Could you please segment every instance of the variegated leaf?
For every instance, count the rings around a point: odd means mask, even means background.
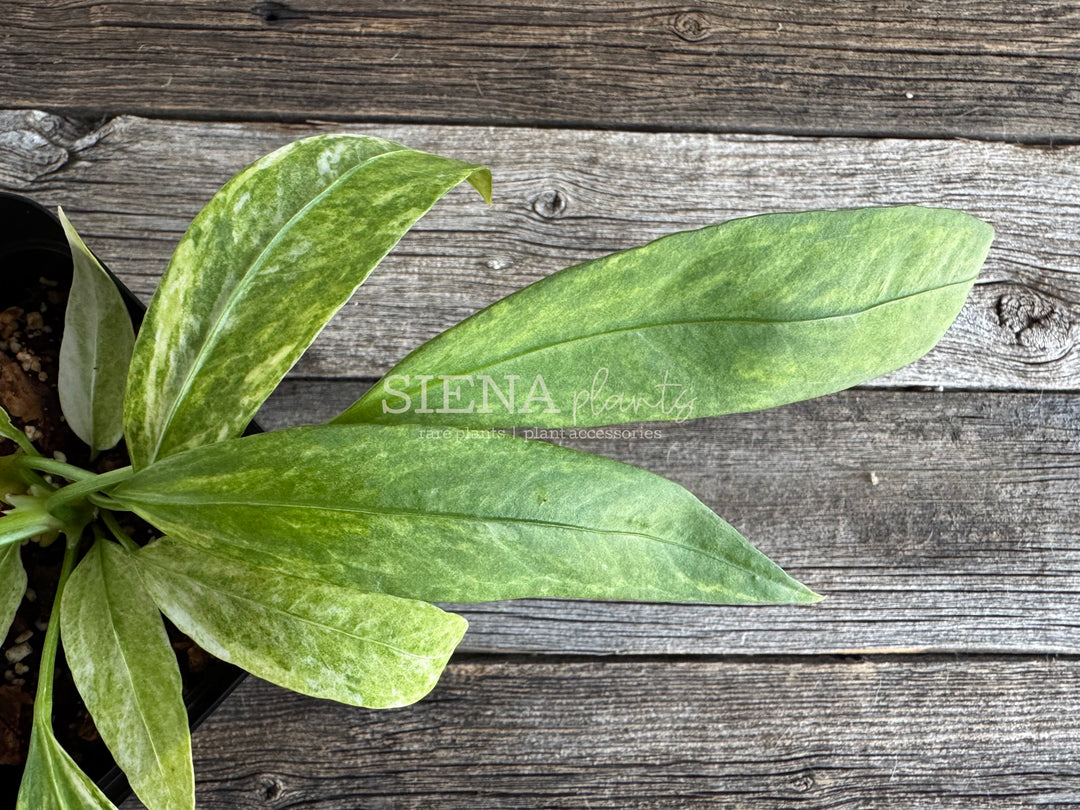
[[[191,810],[194,806],[194,781],[189,728],[178,664],[158,609],[145,588],[132,557],[117,544],[100,538],[74,570],[64,590],[61,613],[61,631],[67,662],[73,678],[101,736],[138,797],[152,810]]]
[[[240,562],[224,558],[210,550],[189,547],[167,537],[140,549],[136,557],[146,585],[161,610],[204,649],[257,675],[294,691],[359,706],[385,708],[411,704],[430,692],[467,627],[464,619],[427,603],[337,586],[308,576],[309,566],[294,565],[288,573],[254,562]]]
[[[12,543],[0,548],[0,639],[5,638],[26,591],[27,578],[21,557],[21,543]]]
[[[957,211],[909,206],[755,216],[668,237],[558,272],[490,306],[412,352],[335,422],[420,423],[482,427],[581,427],[640,421],[677,420],[760,409],[835,392],[911,363],[935,345],[958,315],[990,246],[993,230],[981,221]]]
[[[63,413],[75,434],[90,446],[93,453],[113,448],[123,435],[123,405],[128,369],[135,339],[134,329],[124,301],[115,283],[84,243],[61,209],[59,217],[67,238],[73,261],[73,277],[67,306],[59,359],[58,390]]]
[[[129,451],[136,469],[181,450],[239,435],[263,401],[336,312],[400,238],[438,199],[465,179],[490,196],[490,175],[486,169],[364,136],[332,135],[300,140],[261,159],[230,180],[195,219],[178,246],[166,274],[153,299],[136,344],[125,404],[125,426]]]
[[[243,438],[195,449],[158,462],[112,490],[112,497],[186,545],[284,574],[297,570],[324,581],[428,601],[467,602],[538,596],[725,603],[817,601],[818,597],[788,575],[685,489],[649,472],[605,458],[550,445],[502,436],[427,435],[416,427],[330,426],[299,428]]]

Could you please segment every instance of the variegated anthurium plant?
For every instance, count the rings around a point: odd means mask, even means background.
[[[810,603],[819,598],[750,545],[739,533],[680,486],[627,464],[492,430],[596,425],[705,416],[760,409],[834,392],[905,365],[932,348],[959,312],[991,244],[992,228],[956,210],[904,207],[764,215],[685,232],[556,273],[483,310],[417,349],[332,423],[240,437],[256,411],[333,315],[408,229],[441,197],[465,179],[489,199],[491,176],[486,169],[368,137],[335,134],[293,142],[242,171],[213,198],[182,238],[136,338],[116,287],[61,213],[75,265],[60,358],[59,394],[67,421],[95,453],[125,440],[132,466],[98,475],[43,456],[4,414],[0,431],[20,448],[0,464],[7,511],[0,520],[0,620],[6,628],[25,587],[19,542],[61,533],[66,552],[40,670],[31,744],[18,804],[27,810],[112,806],[58,744],[50,724],[54,656],[60,640],[75,682],[104,740],[149,810],[194,807],[194,777],[180,676],[161,613],[210,653],[289,689],[358,706],[393,707],[417,701],[433,687],[467,622],[429,603],[554,597],[711,603]],[[116,516],[131,511],[160,531],[160,538],[139,545]],[[471,429],[469,442],[441,442],[445,429]]]

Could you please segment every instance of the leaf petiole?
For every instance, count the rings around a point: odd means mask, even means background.
[[[122,528],[115,516],[111,511],[105,511],[101,513],[102,519],[109,531],[125,550],[130,553],[136,553],[139,549],[139,547]]]
[[[94,505],[104,510],[115,511],[130,511],[114,499],[100,492],[96,492],[88,495],[88,500]]]
[[[44,491],[50,491],[56,489],[55,485],[51,484],[43,477],[36,472],[20,464],[16,464],[14,471],[27,488],[35,486],[39,487]]]
[[[68,514],[71,507],[93,494],[115,485],[130,478],[133,472],[131,467],[125,467],[98,475],[92,475],[69,485],[53,493],[46,501],[46,506],[49,512],[62,520],[69,521],[73,518]]]
[[[60,629],[59,616],[59,606],[64,587],[74,567],[76,555],[82,532],[81,528],[78,532],[65,533],[66,547],[47,629],[39,667],[37,694],[35,700],[35,723],[39,722],[51,725],[52,696],[56,653],[58,645]]]
[[[53,459],[36,456],[21,456],[17,463],[23,468],[60,476],[71,481],[82,481],[98,477],[98,474],[89,471],[73,465]]]

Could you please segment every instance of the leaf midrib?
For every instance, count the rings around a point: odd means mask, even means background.
[[[89,425],[91,437],[91,455],[95,454],[100,449],[105,449],[99,447],[98,414],[96,406],[99,373],[100,323],[95,323],[94,328],[94,338],[91,342],[90,372],[91,376],[88,393],[89,407]],[[98,279],[94,277],[89,286],[93,289],[94,305],[94,311],[100,311],[101,305],[97,283]],[[84,267],[83,276],[87,275]]]
[[[755,576],[763,573],[700,548],[647,533],[621,530],[596,528],[532,518],[498,517],[484,517],[451,512],[423,512],[411,510],[341,506],[326,506],[301,502],[220,500],[213,501],[169,498],[143,497],[131,500],[138,502],[170,506],[243,506],[262,509],[275,509],[290,508],[367,515],[400,517],[419,520],[428,519],[457,520],[462,522],[523,524],[537,527],[582,532],[592,534],[631,537],[671,546],[700,556],[730,568]],[[758,600],[752,595],[724,587],[723,592],[752,601]],[[789,586],[777,581],[776,584],[794,592]]]
[[[105,556],[99,548],[100,569],[103,590],[110,618],[109,625],[118,652],[130,685],[132,694],[138,709],[139,720],[145,732],[146,739],[148,740],[160,773],[167,778],[168,773],[158,749],[154,735],[146,721],[142,700],[117,631],[114,617],[116,612],[113,607],[108,578],[105,571]],[[165,778],[159,782],[170,786],[169,792],[171,795],[171,779]]]

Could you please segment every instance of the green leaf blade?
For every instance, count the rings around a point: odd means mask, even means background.
[[[84,773],[64,750],[56,739],[46,719],[39,719],[35,713],[28,756],[21,783],[15,810],[117,810],[114,806],[88,776]]]
[[[301,693],[359,706],[385,708],[407,705],[423,698],[434,686],[466,628],[465,619],[425,603],[337,586],[296,575],[305,568],[294,566],[292,574],[224,558],[205,549],[189,547],[165,537],[139,550],[137,557],[145,583],[162,611],[182,630],[211,653],[265,679]]]
[[[86,246],[62,210],[57,210],[70,247],[73,263],[72,285],[65,314],[65,324],[59,359],[58,389],[63,412],[73,431],[96,453],[116,446],[123,434],[123,406],[128,370],[135,340],[134,329],[121,293],[105,270]]]
[[[13,543],[0,548],[0,638],[5,638],[26,591],[27,576],[21,560],[20,544]]]
[[[489,195],[491,178],[486,169],[362,136],[321,136],[296,142],[254,163],[225,185],[196,218],[181,241],[149,309],[135,351],[126,401],[125,423],[133,464],[137,469],[180,450],[239,435],[263,401],[332,317],[401,237],[439,199],[465,179]]]
[[[426,423],[480,427],[564,427],[682,419],[761,409],[829,393],[867,381],[916,360],[937,343],[958,314],[990,246],[992,228],[960,211],[906,207],[756,216],[679,234],[556,273],[488,307],[412,352],[335,422]],[[517,381],[516,398],[508,396],[512,379]]]
[[[816,601],[818,597],[789,576],[686,490],[646,471],[614,461],[542,443],[496,435],[460,440],[424,437],[416,428],[359,425],[301,428],[221,443],[162,460],[111,491],[111,496],[184,544],[286,572],[298,566],[327,582],[427,601],[470,602],[538,596],[723,603]]]
[[[194,780],[189,729],[178,665],[156,605],[144,587],[138,571],[129,555],[114,543],[99,539],[72,573],[62,596],[61,631],[68,664],[78,689],[102,737],[139,798],[150,808],[165,810],[191,810],[194,806]]]

